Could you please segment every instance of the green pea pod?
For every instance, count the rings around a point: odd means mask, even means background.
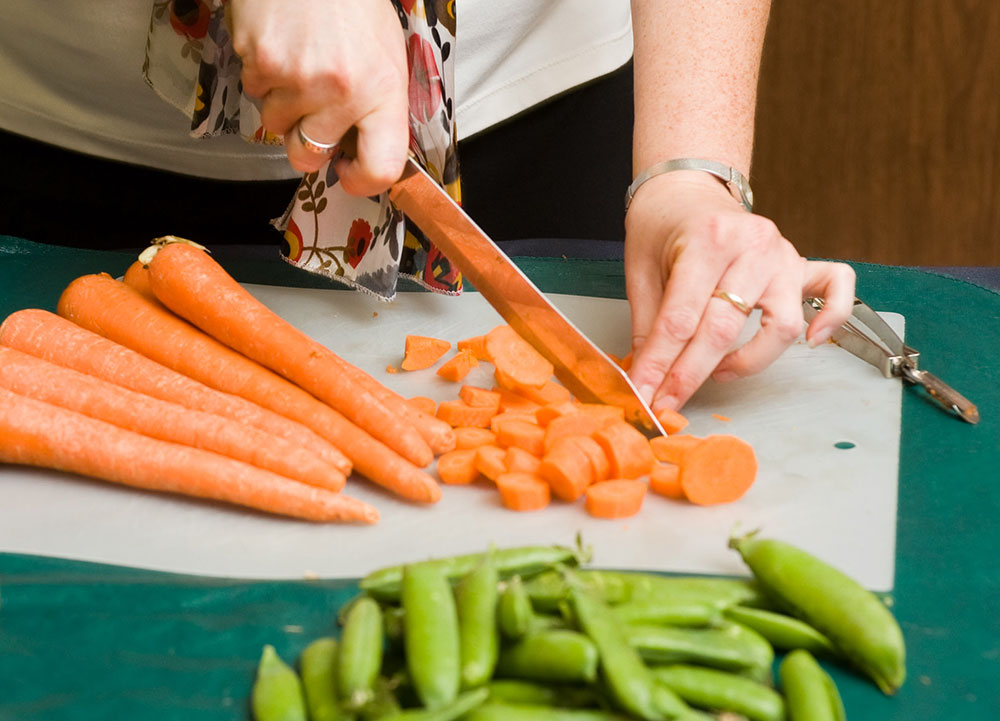
[[[443,569],[435,564],[416,564],[407,566],[403,576],[402,605],[406,616],[404,626],[404,644],[410,680],[422,704],[429,709],[437,709],[454,701],[458,695],[460,684],[460,652],[459,625],[453,591]]]
[[[836,649],[827,637],[805,622],[792,616],[770,610],[731,605],[724,613],[731,620],[757,632],[769,641],[775,649],[785,650],[804,649],[813,653],[831,656],[836,655]]]
[[[698,708],[739,713],[752,721],[785,721],[785,704],[780,694],[766,686],[744,677],[716,669],[687,665],[672,665],[653,668],[654,676],[671,689],[686,702]]]
[[[572,708],[598,705],[598,696],[590,686],[562,685],[517,679],[493,679],[486,685],[489,692],[488,703],[553,706],[563,708]]]
[[[300,658],[300,673],[308,714],[310,721],[344,721],[351,718],[350,714],[340,708],[337,691],[338,642],[329,636],[313,640],[303,651]]]
[[[373,687],[382,665],[384,638],[382,611],[374,599],[362,597],[353,604],[345,620],[338,653],[338,694],[348,708],[357,709],[369,702],[374,694]]]
[[[544,612],[559,612],[561,604],[565,603],[569,596],[569,585],[560,570],[549,570],[526,580],[524,585],[535,609]],[[578,582],[590,592],[610,604],[617,604],[628,600],[629,588],[624,578],[619,575],[584,571],[577,571],[575,576]]]
[[[787,703],[789,721],[845,721],[846,716],[841,698],[832,679],[809,652],[801,649],[790,652],[779,665],[778,673]]]
[[[383,631],[387,640],[395,643],[401,641],[403,637],[404,614],[401,606],[391,605],[387,605],[382,607],[383,627]]]
[[[692,599],[657,598],[643,600],[629,601],[613,607],[614,613],[623,624],[652,624],[691,627],[705,627],[719,624],[722,617],[718,606],[714,603],[701,599]]]
[[[373,698],[360,710],[359,715],[363,721],[381,721],[384,717],[394,715],[402,710],[395,693],[396,683],[383,676],[379,676],[375,681]]]
[[[626,717],[610,711],[585,709],[562,709],[544,705],[503,704],[490,702],[482,705],[465,716],[462,721],[629,721]]]
[[[573,630],[550,630],[527,635],[518,641],[504,648],[500,655],[497,671],[497,677],[517,678],[540,681],[571,683],[590,683],[597,679],[598,655],[597,649],[588,636]]]
[[[575,566],[589,558],[589,551],[581,548],[576,549],[559,546],[527,546],[495,550],[495,563],[499,574],[503,579],[515,575],[527,577],[558,566]],[[360,581],[361,590],[380,600],[397,601],[400,594],[404,566],[400,565],[376,570]],[[481,563],[486,553],[474,553],[420,562],[438,568],[450,582],[456,582]]]
[[[500,631],[505,637],[515,640],[524,636],[532,627],[534,613],[530,599],[518,575],[508,580],[500,593],[497,612],[497,620]]]
[[[751,630],[734,623],[729,623],[719,628],[691,628],[645,625],[630,625],[625,628],[625,634],[628,641],[646,662],[654,664],[694,663],[724,670],[741,671],[750,670],[769,675],[774,656],[773,648],[763,637]]]
[[[850,577],[809,553],[790,544],[772,539],[764,539],[752,535],[731,539],[730,545],[739,552],[764,590],[793,615],[803,620],[828,638],[842,654],[870,677],[885,694],[892,694],[903,684],[906,675],[904,638],[897,621],[881,600]]]
[[[255,721],[307,721],[307,711],[301,682],[295,670],[281,659],[272,645],[264,645],[251,694],[251,708]]]
[[[483,687],[459,694],[454,700],[436,709],[407,709],[388,716],[382,717],[381,721],[454,721],[465,716],[485,702],[489,694],[486,688]]]
[[[486,683],[492,675],[497,662],[499,650],[499,634],[497,626],[498,578],[493,553],[486,555],[482,562],[463,579],[456,588],[456,603],[459,625],[461,680],[463,688],[474,688]]]
[[[655,680],[635,649],[630,645],[620,625],[608,606],[598,597],[583,588],[578,588],[571,584],[570,599],[577,619],[582,629],[595,644],[598,650],[601,672],[616,704],[624,711],[646,721],[663,721],[668,717],[654,705]]]

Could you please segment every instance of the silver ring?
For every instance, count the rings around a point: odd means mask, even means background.
[[[297,132],[299,140],[305,149],[311,152],[323,155],[333,154],[340,142],[328,143],[323,143],[310,138],[304,131],[300,120],[297,124]]]
[[[713,292],[712,296],[726,301],[745,315],[749,315],[754,308],[738,295],[727,291],[717,289]]]

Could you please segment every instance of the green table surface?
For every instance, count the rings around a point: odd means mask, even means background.
[[[921,362],[978,404],[984,420],[974,427],[948,416],[911,390],[903,397],[894,611],[902,626],[908,650],[908,681],[895,697],[886,697],[856,674],[829,665],[843,695],[850,720],[1000,719],[1000,535],[997,521],[1000,511],[1000,295],[969,283],[906,268],[856,264],[859,296],[875,307],[905,315],[908,342],[922,352]],[[311,638],[336,631],[334,610],[357,590],[352,580],[257,581],[195,577],[0,552],[0,721],[115,719],[181,719],[199,721],[248,718],[248,693],[261,645],[270,643],[292,660]],[[131,254],[44,246],[0,236],[0,317],[27,306],[54,310],[61,289],[76,276],[101,270],[119,276],[134,258]],[[621,262],[523,257],[517,261],[544,291],[624,298],[623,270]],[[298,286],[333,287],[276,259],[257,258],[224,263],[240,281]]]

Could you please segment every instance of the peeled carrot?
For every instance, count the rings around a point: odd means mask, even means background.
[[[597,403],[579,403],[578,410],[582,413],[590,414],[600,419],[603,425],[624,420],[624,409],[619,406],[609,405]]]
[[[693,503],[700,505],[709,505],[732,502],[742,497],[756,480],[757,463],[753,448],[746,441],[731,435],[709,435],[698,446],[689,451],[680,467],[680,483],[686,497]]]
[[[455,428],[456,444],[456,449],[462,449],[475,448],[482,445],[495,444],[497,435],[487,428],[459,426]]]
[[[45,310],[25,309],[10,314],[0,325],[0,344],[159,399],[178,403],[186,407],[220,415],[259,428],[271,434],[310,449],[324,460],[346,474],[350,472],[350,463],[338,449],[307,427],[240,397],[218,391],[151,360],[133,351]]]
[[[500,325],[486,334],[485,345],[486,351],[497,370],[517,384],[528,386],[540,386],[549,381],[554,372],[552,364],[524,339],[510,325]]]
[[[436,415],[437,402],[428,397],[421,396],[406,398],[406,403],[420,412],[425,414]]]
[[[547,451],[558,439],[570,436],[589,436],[602,428],[606,423],[596,415],[578,412],[563,415],[554,419],[546,426],[545,431],[544,447]]]
[[[700,437],[686,434],[667,436],[657,436],[649,440],[650,448],[657,460],[676,465],[682,464],[688,452],[700,444],[704,440]]]
[[[596,517],[608,519],[619,519],[636,515],[640,511],[647,489],[646,484],[642,481],[630,479],[615,479],[601,482],[590,486],[586,489],[585,508],[590,514]]]
[[[478,362],[470,352],[466,351],[459,351],[440,366],[436,372],[437,375],[451,382],[459,382],[466,377],[473,367],[477,366]]]
[[[498,432],[501,426],[512,421],[519,421],[537,425],[534,413],[512,411],[498,413],[490,420],[490,428],[494,433]]]
[[[506,447],[517,446],[536,456],[540,456],[544,453],[545,447],[544,440],[546,431],[534,423],[526,420],[513,419],[498,426],[496,432],[498,445]]]
[[[569,401],[571,398],[571,394],[569,390],[555,381],[550,380],[543,383],[540,387],[524,386],[519,386],[517,392],[523,395],[530,400],[543,405]]]
[[[610,476],[623,479],[635,479],[648,474],[656,461],[646,437],[633,426],[626,422],[616,422],[602,428],[594,433],[593,437],[603,448],[610,462]]]
[[[167,243],[149,260],[150,284],[158,299],[169,308],[223,343],[283,376],[325,402],[417,466],[427,466],[433,459],[433,452],[416,428],[404,421],[369,390],[368,385],[378,383],[369,376],[363,385],[358,377],[367,375],[280,317],[251,295],[205,252],[184,243]],[[399,406],[406,406],[400,397]]]
[[[475,459],[476,468],[485,477],[493,481],[508,470],[506,466],[506,449],[495,445],[484,445],[476,448]]]
[[[253,427],[216,415],[195,410],[170,402],[154,398],[7,347],[0,346],[0,386],[15,393],[83,414],[150,437],[212,451],[305,483],[335,491],[343,489],[346,476],[306,449]]]
[[[542,405],[535,413],[535,418],[539,425],[544,427],[548,425],[551,421],[560,416],[579,412],[581,405],[570,400]]]
[[[504,458],[506,468],[511,472],[524,472],[538,475],[541,459],[525,450],[516,446],[512,446],[506,449],[505,460]]]
[[[437,474],[443,483],[451,485],[467,485],[478,479],[480,474],[476,466],[476,449],[456,449],[440,456],[437,461]]]
[[[594,482],[602,481],[608,478],[611,469],[610,462],[604,450],[598,442],[591,437],[587,436],[571,436],[567,439],[577,446],[590,463]]]
[[[501,397],[499,393],[475,386],[469,385],[463,385],[459,391],[459,398],[470,406],[491,408],[495,412],[499,412]]]
[[[148,300],[159,303],[149,283],[149,274],[148,269],[142,262],[137,260],[127,269],[123,277],[123,282],[127,285],[135,290]]]
[[[0,389],[0,461],[55,469],[149,490],[176,493],[237,504],[267,512],[311,520],[374,523],[378,520],[378,510],[353,498],[292,480],[263,469],[204,450],[151,438],[66,409]]]
[[[472,407],[460,399],[445,400],[438,404],[437,418],[447,423],[453,427],[466,426],[487,428],[495,414],[494,410],[488,407]]]
[[[434,365],[451,347],[451,342],[431,337],[415,335],[406,335],[405,342],[404,358],[400,366],[403,370],[410,371],[426,369]]]
[[[655,465],[649,474],[649,489],[659,494],[675,500],[681,500],[685,498],[684,492],[680,482],[680,467],[674,464],[664,463]]]
[[[543,457],[537,473],[549,483],[554,494],[561,499],[568,501],[574,501],[584,494],[585,490],[594,480],[593,470],[589,459],[576,443],[568,438],[560,438]]]
[[[498,386],[493,389],[500,395],[500,412],[507,412],[534,413],[541,407],[540,404],[533,402],[516,392]]]
[[[667,408],[663,408],[655,413],[657,419],[664,431],[668,434],[674,434],[679,432],[689,425],[689,420],[677,411]]]
[[[458,341],[457,346],[458,350],[466,350],[472,353],[477,360],[482,361],[490,361],[491,359],[486,350],[485,343],[485,335],[481,335],[468,338]]]
[[[524,512],[544,509],[550,503],[550,489],[548,484],[537,476],[529,473],[510,472],[500,475],[496,480],[496,484],[500,494],[502,504],[508,509]]]

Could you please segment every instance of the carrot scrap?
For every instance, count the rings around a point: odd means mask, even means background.
[[[585,508],[592,515],[599,518],[612,519],[619,519],[634,516],[639,512],[646,494],[647,487],[644,482],[632,479],[614,479],[600,482],[592,485],[586,489]]]
[[[438,404],[436,416],[453,427],[466,426],[480,427],[485,428],[490,426],[491,419],[495,416],[495,412],[489,407],[472,407],[460,399],[444,400]]]
[[[451,382],[459,382],[466,377],[473,367],[477,366],[478,362],[474,356],[469,352],[464,350],[458,352],[441,365],[436,372],[437,375]]]
[[[688,452],[702,442],[702,437],[685,434],[667,436],[657,436],[649,440],[649,447],[657,460],[678,465],[682,464]]]
[[[626,422],[617,422],[608,425],[595,432],[592,436],[603,448],[610,462],[610,476],[621,479],[634,479],[648,474],[655,461],[654,455],[645,436],[633,426]]]
[[[421,413],[427,414],[434,416],[437,410],[437,402],[430,398],[423,396],[414,396],[416,397],[407,398],[406,403]]]
[[[480,474],[476,466],[476,449],[456,449],[440,456],[437,461],[437,475],[443,483],[451,485],[467,485],[478,479]]]
[[[496,412],[500,412],[500,407],[501,397],[500,393],[475,386],[469,385],[463,385],[459,391],[459,398],[469,405],[475,407],[484,407],[491,408]]]
[[[545,449],[545,430],[540,427],[532,421],[512,419],[512,420],[499,424],[496,431],[498,445],[505,447],[517,446],[536,456],[541,456]]]
[[[666,463],[658,463],[651,471],[649,477],[649,487],[652,491],[669,498],[678,500],[686,498],[680,482],[680,467],[674,464]]]
[[[589,459],[576,443],[569,438],[561,438],[543,455],[538,474],[551,485],[553,493],[561,499],[568,501],[574,501],[579,498],[594,479],[592,466]]]
[[[425,336],[413,335],[407,335],[405,339],[404,357],[400,365],[403,370],[408,371],[422,370],[433,366],[451,347],[451,343],[445,340]]]
[[[477,360],[489,362],[491,359],[486,349],[485,342],[485,335],[481,335],[458,341],[457,346],[458,350],[466,350],[472,353]]]
[[[668,408],[663,408],[655,413],[657,419],[664,431],[668,434],[675,434],[687,427],[689,423],[688,419],[678,412]]]
[[[732,420],[728,417],[720,414],[715,413],[711,415],[713,418],[722,422],[729,422]]]
[[[537,474],[541,462],[540,458],[521,448],[516,446],[512,446],[507,448],[505,459],[505,465],[510,472],[524,472]]]
[[[680,468],[680,483],[688,500],[699,505],[709,505],[732,502],[742,497],[755,482],[757,471],[757,462],[752,446],[734,435],[708,435],[702,442],[688,452]]]
[[[398,369],[390,364],[386,366],[385,371],[390,374],[394,374],[398,373]]]
[[[500,325],[486,334],[485,343],[486,351],[497,370],[517,384],[527,386],[541,386],[549,380],[555,371],[552,364],[524,339],[510,325]]]
[[[464,449],[475,448],[482,445],[492,444],[496,444],[496,434],[487,428],[458,426],[460,427],[455,427],[456,443],[456,449]]]
[[[502,504],[508,509],[523,512],[540,510],[546,507],[550,501],[550,489],[548,484],[537,476],[529,473],[515,472],[509,472],[500,475],[495,481],[500,494]]]
[[[495,482],[500,475],[507,472],[506,461],[506,449],[496,445],[488,444],[480,446],[475,449],[475,464],[478,471],[487,478]]]

